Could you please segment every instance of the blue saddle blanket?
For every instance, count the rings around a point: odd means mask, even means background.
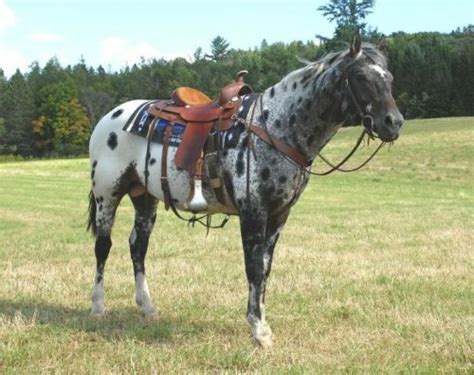
[[[138,109],[131,117],[124,127],[123,130],[142,137],[146,138],[154,117],[148,113],[148,108],[155,103],[154,101],[146,103],[140,107]],[[169,121],[165,119],[159,119],[155,124],[154,133],[150,142],[163,144],[165,130],[168,125]],[[182,140],[183,134],[185,129],[185,125],[177,123],[173,123],[170,139],[170,146],[179,146]]]
[[[131,116],[123,128],[123,130],[139,136],[146,138],[151,124],[154,118],[147,110],[157,101],[149,101],[140,106]],[[229,130],[220,132],[220,136],[222,140],[221,147],[223,149],[236,148],[241,134],[245,129],[243,124],[236,122]],[[155,124],[155,129],[152,137],[151,142],[156,143],[163,144],[164,134],[169,121],[165,119],[159,119]],[[172,129],[170,140],[170,145],[175,147],[180,146],[185,129],[185,124],[174,123]],[[246,118],[249,112],[250,107],[254,100],[259,96],[253,93],[242,98],[242,104],[237,115],[241,117]],[[216,131],[212,130],[210,135],[215,135]]]

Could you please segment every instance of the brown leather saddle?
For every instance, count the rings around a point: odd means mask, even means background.
[[[170,100],[162,100],[153,104],[148,110],[155,120],[164,119],[168,120],[163,142],[161,186],[165,196],[165,205],[167,209],[172,203],[167,177],[167,158],[171,131],[174,124],[178,123],[185,126],[183,137],[175,155],[174,162],[178,168],[188,171],[194,179],[194,196],[201,188],[200,178],[202,173],[202,166],[204,154],[204,147],[212,130],[220,131],[229,129],[233,123],[233,115],[238,113],[241,102],[241,96],[248,94],[253,91],[251,87],[245,83],[243,78],[247,71],[240,71],[234,82],[225,86],[221,91],[217,100],[213,101],[206,95],[198,90],[188,87],[180,87],[173,92]],[[194,197],[190,201],[190,210],[201,211],[204,204],[192,206]],[[149,138],[153,135],[149,134]]]

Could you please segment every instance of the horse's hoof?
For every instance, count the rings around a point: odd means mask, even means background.
[[[91,319],[97,320],[101,320],[103,319],[105,315],[104,311],[91,311],[90,315],[89,315]]]
[[[145,314],[143,318],[146,323],[151,323],[156,322],[160,320],[160,315],[156,312],[152,312],[154,313]]]
[[[269,336],[261,336],[257,338],[256,339],[259,345],[262,350],[269,350],[272,348],[273,344],[272,338],[271,335]]]
[[[259,345],[262,350],[268,350],[272,348],[273,344],[273,342],[272,337],[273,337],[271,329],[267,326],[265,325],[262,329],[258,336],[256,337],[255,338]]]

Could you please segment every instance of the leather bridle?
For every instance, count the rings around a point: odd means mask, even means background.
[[[372,140],[378,138],[374,133],[374,128],[373,128],[375,121],[374,117],[366,112],[361,105],[355,95],[351,85],[350,78],[349,80],[347,68],[345,72],[344,84],[348,92],[353,103],[356,107],[358,111],[358,114],[361,120],[361,124],[365,129],[367,133]]]

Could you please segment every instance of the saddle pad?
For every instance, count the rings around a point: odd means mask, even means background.
[[[149,107],[153,105],[157,101],[149,101],[140,106],[130,118],[123,128],[123,130],[139,136],[145,138],[148,133],[149,126],[153,120],[153,116],[148,113]],[[223,149],[234,148],[236,147],[241,134],[245,129],[242,123],[237,122],[229,130],[221,132],[222,142],[221,146]],[[242,97],[242,103],[238,113],[239,117],[246,118],[249,112],[251,105],[259,95],[253,93]],[[170,138],[170,146],[178,147],[181,143],[185,127],[185,125],[175,123],[172,130],[172,134]],[[155,143],[163,144],[164,131],[169,121],[162,119],[156,123],[157,128],[151,141]],[[214,129],[210,135],[215,135]]]
[[[155,102],[148,102],[139,108],[131,117],[124,127],[123,130],[144,138],[146,138],[151,124],[153,120],[153,116],[148,113],[148,108]],[[155,132],[150,142],[163,144],[164,134],[169,121],[165,119],[161,119],[155,123]],[[172,129],[170,140],[170,146],[176,147],[180,145],[185,128],[183,124],[174,123]]]

